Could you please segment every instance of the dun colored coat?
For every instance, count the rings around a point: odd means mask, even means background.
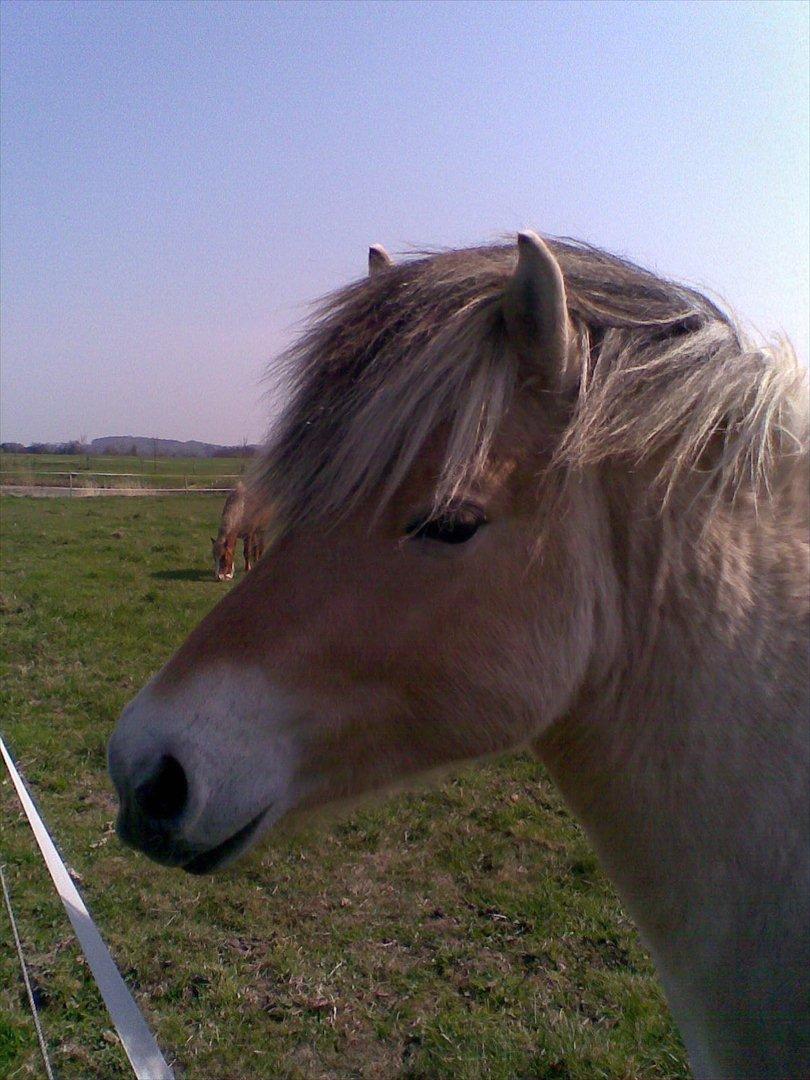
[[[591,247],[524,234],[512,245],[445,252],[393,265],[381,248],[371,250],[371,275],[327,299],[307,335],[290,351],[293,393],[251,483],[256,499],[274,507],[278,535],[256,569],[214,608],[120,718],[108,754],[121,802],[119,835],[161,862],[204,874],[235,859],[281,819],[451,763],[530,744],[549,767],[649,944],[699,1080],[810,1076],[807,976],[810,969],[810,733],[808,729],[808,400],[803,373],[786,343],[765,349],[747,341],[732,319],[703,296]]]

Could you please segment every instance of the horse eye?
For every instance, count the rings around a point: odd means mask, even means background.
[[[410,538],[435,541],[447,544],[464,544],[471,539],[482,525],[486,524],[486,518],[481,510],[475,507],[462,507],[457,510],[445,512],[437,516],[417,519],[408,527],[407,532]]]

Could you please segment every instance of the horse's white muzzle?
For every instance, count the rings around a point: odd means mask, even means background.
[[[165,865],[181,867],[193,873],[208,873],[235,860],[291,807],[295,755],[287,721],[292,712],[268,686],[261,675],[220,665],[201,674],[190,676],[168,692],[158,690],[154,680],[124,709],[108,745],[109,770],[119,797],[118,833],[122,840]]]

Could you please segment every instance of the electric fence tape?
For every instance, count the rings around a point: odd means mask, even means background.
[[[125,984],[113,959],[101,937],[49,834],[1,737],[0,748],[10,775],[57,891],[63,903],[116,1030],[138,1080],[174,1080],[174,1074],[164,1058],[136,1003]]]

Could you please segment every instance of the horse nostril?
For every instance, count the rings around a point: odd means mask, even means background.
[[[142,812],[153,821],[167,821],[179,817],[186,805],[188,798],[188,782],[183,767],[173,756],[162,757],[154,773],[135,789],[135,798]]]

